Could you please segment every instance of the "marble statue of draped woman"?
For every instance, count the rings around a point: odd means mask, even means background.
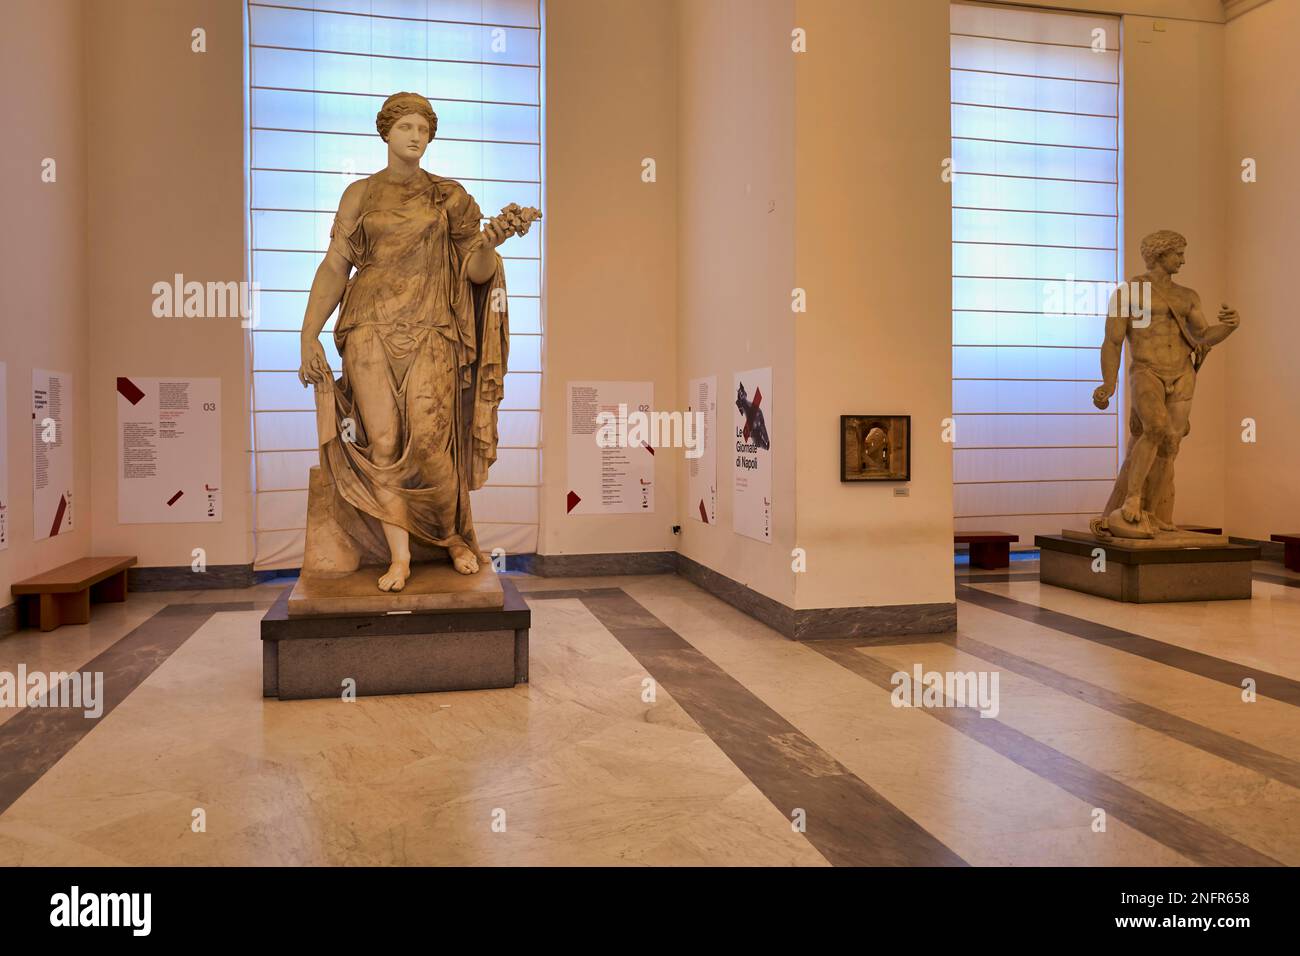
[[[340,528],[361,555],[388,555],[390,566],[377,583],[381,590],[401,590],[410,572],[411,546],[445,549],[457,571],[470,575],[478,570],[479,549],[471,515],[469,491],[481,486],[497,453],[497,409],[502,397],[509,342],[504,271],[495,247],[517,231],[518,217],[498,216],[481,229],[481,208],[460,183],[427,172],[417,164],[436,128],[436,118],[424,97],[402,93],[388,99],[376,122],[389,147],[390,165],[346,188],[332,231],[330,246],[314,280],[304,322],[302,380],[316,385],[323,487],[332,487],[328,502],[310,504],[305,573],[329,563],[314,552],[329,552],[324,533],[313,536],[311,515],[327,513],[332,527]],[[333,337],[342,360],[342,376],[335,382],[317,337],[336,304],[340,310]]]

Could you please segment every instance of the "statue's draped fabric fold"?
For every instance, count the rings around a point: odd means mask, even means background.
[[[482,285],[469,282],[466,269],[471,255],[483,245],[480,207],[458,182],[420,171],[407,183],[394,183],[382,172],[368,178],[359,215],[354,223],[335,222],[330,245],[355,267],[343,297],[333,337],[344,365],[341,379],[328,385],[317,401],[322,474],[335,485],[340,499],[333,517],[366,551],[385,554],[381,522],[403,527],[420,543],[444,547],[462,542],[477,552],[468,492],[482,486],[497,452],[497,409],[502,399],[509,340],[504,269],[498,255],[494,275]]]

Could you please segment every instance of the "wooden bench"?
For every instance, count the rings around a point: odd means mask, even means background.
[[[12,585],[11,590],[20,605],[27,626],[39,626],[41,631],[50,631],[64,624],[84,624],[89,622],[90,603],[125,601],[127,592],[127,569],[137,563],[135,555],[82,558]]]
[[[1300,532],[1294,533],[1271,534],[1270,540],[1274,542],[1280,542],[1284,544],[1284,562],[1286,569],[1294,571],[1300,571]]]
[[[970,565],[982,569],[992,569],[1005,568],[1009,566],[1010,543],[1019,541],[1019,535],[998,531],[954,532],[954,544],[970,544]]]

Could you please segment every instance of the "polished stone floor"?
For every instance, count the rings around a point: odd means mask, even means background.
[[[0,672],[104,670],[110,710],[98,721],[60,711],[0,707],[0,865],[234,864],[783,865],[1300,865],[1300,576],[1257,562],[1253,601],[1133,606],[1037,584],[1035,563],[1016,561],[1007,572],[957,571],[958,629],[954,634],[794,643],[676,576],[547,579],[513,576],[532,606],[531,683],[507,690],[327,701],[263,700],[258,620],[286,583],[244,590],[132,594],[127,604],[97,606],[91,624],[0,638]],[[959,706],[895,707],[893,674],[925,671],[997,674],[997,715]]]

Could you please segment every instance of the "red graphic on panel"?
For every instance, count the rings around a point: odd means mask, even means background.
[[[60,530],[67,508],[66,496],[61,495],[60,499],[53,522],[49,537],[57,536]]]
[[[581,500],[581,498],[575,492],[570,491],[567,496],[567,506],[566,513],[571,513],[572,511]]]
[[[181,498],[184,494],[183,490],[178,490],[172,497],[167,500],[167,504],[169,507],[175,504],[175,502]]]
[[[133,405],[135,405],[144,397],[145,393],[128,378],[124,377],[117,377],[116,384],[117,391]]]
[[[702,521],[707,524],[709,521],[707,511],[702,498],[699,502],[699,510]]]
[[[650,454],[655,455],[655,449],[643,440],[642,444]]]
[[[749,441],[756,411],[760,408],[762,399],[761,389],[756,389],[754,398],[750,404],[750,408],[746,414],[746,419],[743,430],[743,436],[746,442]]]

